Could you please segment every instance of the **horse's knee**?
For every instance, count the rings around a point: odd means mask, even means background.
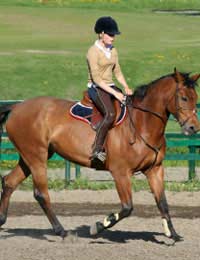
[[[6,198],[9,198],[13,192],[14,190],[14,188],[10,186],[6,183],[6,176],[2,177],[1,175],[1,184],[2,188],[1,197],[1,201]]]
[[[2,176],[4,177],[0,176],[1,180],[2,191],[3,190],[4,190],[6,186],[5,180],[6,176]]]

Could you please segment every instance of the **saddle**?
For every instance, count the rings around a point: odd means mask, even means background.
[[[71,107],[70,112],[71,116],[79,120],[81,120],[91,125],[91,126],[95,131],[99,128],[98,127],[103,119],[103,117],[101,113],[90,98],[87,90],[83,92],[83,96],[82,100],[76,103]],[[113,122],[113,127],[118,125],[122,123],[126,115],[126,106],[122,105],[118,100],[114,100],[114,105],[116,113],[116,117],[114,123]]]

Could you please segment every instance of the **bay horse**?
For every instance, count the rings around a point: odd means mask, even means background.
[[[99,221],[92,225],[90,231],[91,235],[95,235],[112,226],[124,218],[129,216],[133,209],[131,185],[131,177],[136,171],[140,171],[147,177],[151,190],[154,195],[158,208],[161,214],[165,235],[175,241],[179,241],[183,238],[177,234],[172,223],[164,190],[164,168],[162,164],[165,155],[166,145],[164,134],[166,125],[170,114],[174,115],[185,135],[195,134],[200,128],[196,110],[197,96],[195,86],[200,74],[196,74],[192,76],[188,73],[181,73],[175,69],[173,73],[162,77],[146,85],[138,87],[133,95],[128,98],[127,107],[127,114],[123,122],[109,131],[105,146],[107,157],[105,168],[112,174],[121,203],[121,211],[108,215],[103,221]],[[0,205],[0,227],[6,222],[10,197],[19,184],[32,174],[34,192],[34,196],[49,220],[55,233],[64,238],[66,233],[63,227],[57,218],[52,208],[48,191],[47,168],[47,161],[55,152],[66,159],[87,167],[91,166],[92,145],[96,134],[90,125],[74,118],[68,112],[75,102],[51,97],[37,97],[14,105],[4,105],[0,107],[0,133],[4,123],[9,137],[19,153],[20,158],[15,168],[7,175],[2,178],[2,189]]]

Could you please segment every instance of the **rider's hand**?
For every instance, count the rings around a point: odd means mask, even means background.
[[[117,99],[122,103],[124,103],[125,99],[126,99],[123,93],[116,91],[115,94],[115,98]]]
[[[128,87],[124,89],[126,90],[125,91],[126,95],[132,95],[133,94],[133,90]]]

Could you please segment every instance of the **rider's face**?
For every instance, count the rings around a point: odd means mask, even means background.
[[[101,38],[103,43],[104,43],[105,46],[112,45],[115,39],[115,35],[111,35],[106,33],[102,33],[102,38]]]

